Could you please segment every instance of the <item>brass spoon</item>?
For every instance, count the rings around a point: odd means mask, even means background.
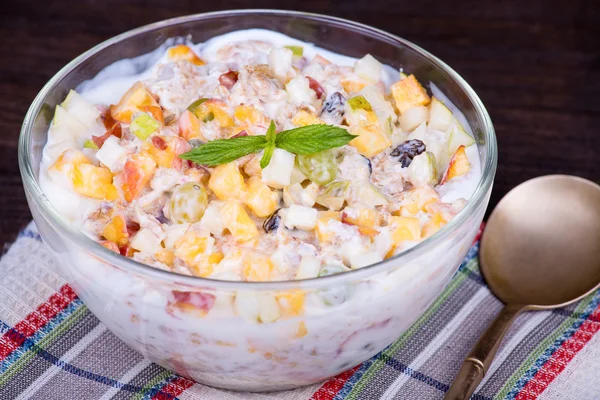
[[[447,393],[445,399],[461,400],[470,398],[488,370],[502,340],[516,317],[523,311],[544,310],[565,306],[582,298],[600,286],[600,186],[584,179],[565,175],[552,175],[533,179],[516,187],[503,198],[490,216],[481,242],[480,257],[481,271],[491,291],[505,303],[505,307],[481,337],[464,362],[455,381]]]

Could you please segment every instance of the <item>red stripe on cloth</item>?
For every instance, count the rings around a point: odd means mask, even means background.
[[[0,362],[4,359],[25,342],[25,340],[33,335],[73,301],[77,296],[73,290],[69,285],[65,284],[45,302],[38,306],[36,310],[29,314],[1,337],[0,338]]]
[[[188,379],[181,377],[177,377],[176,379],[170,382],[163,387],[156,395],[151,398],[154,400],[171,400],[176,397],[182,394],[186,390],[193,386],[194,382]]]
[[[600,329],[600,306],[598,306],[592,314],[587,318],[573,335],[568,339],[564,341],[561,345],[545,363],[535,375],[516,396],[516,400],[535,400],[554,380],[566,367],[579,351],[585,347],[585,346]]]
[[[348,380],[360,367],[359,365],[351,369],[340,374],[324,383],[311,397],[310,400],[330,400],[334,398],[337,394],[343,387]]]

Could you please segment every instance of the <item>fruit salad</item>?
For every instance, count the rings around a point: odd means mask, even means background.
[[[467,198],[444,199],[445,188],[473,178],[475,141],[443,99],[431,94],[414,75],[385,67],[369,53],[351,65],[341,65],[321,54],[305,54],[301,45],[275,46],[265,41],[248,40],[225,44],[211,53],[189,43],[170,46],[145,77],[132,83],[115,103],[94,103],[73,89],[61,105],[57,105],[44,154],[44,168],[49,182],[67,194],[66,213],[86,233],[108,249],[160,269],[211,279],[243,281],[276,281],[314,278],[369,266],[396,255],[436,233],[464,207]],[[194,158],[194,151],[210,144],[248,146],[250,136],[265,136],[272,125],[276,135],[314,125],[340,128],[349,135],[347,143],[321,151],[297,152],[284,145],[271,149],[269,164],[262,165],[266,147],[225,159],[217,158],[233,149],[216,147],[217,162]]]
[[[359,279],[340,279],[325,286],[303,280],[342,274],[388,260],[433,235],[464,209],[481,177],[478,149],[463,115],[434,84],[418,80],[411,72],[394,69],[368,54],[359,59],[343,56],[271,31],[247,30],[223,35],[200,44],[171,41],[151,54],[117,62],[70,92],[55,111],[40,167],[40,183],[47,197],[63,217],[108,250],[160,270],[209,279],[194,286],[153,276],[113,265],[90,255],[87,249],[73,247],[64,252],[76,292],[109,329],[150,359],[185,376],[213,385],[246,390],[266,390],[296,387],[335,375],[374,355],[409,327],[441,291],[469,247],[483,215],[482,207],[452,234],[421,255]],[[268,282],[287,281],[285,288],[259,289],[242,282]]]

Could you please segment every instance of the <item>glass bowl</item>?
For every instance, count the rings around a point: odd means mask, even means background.
[[[45,85],[32,104],[24,120],[19,143],[19,164],[29,205],[43,239],[59,257],[64,274],[84,303],[115,335],[151,360],[186,377],[207,385],[235,390],[266,391],[294,388],[321,381],[347,370],[378,353],[408,329],[440,293],[456,271],[476,235],[488,204],[497,162],[496,140],[491,120],[477,95],[459,75],[437,58],[410,42],[372,27],[333,17],[296,12],[265,10],[244,10],[202,14],[167,20],[133,30],[106,41],[78,57],[61,70]],[[481,161],[482,176],[473,196],[462,212],[436,234],[398,256],[370,266],[343,274],[305,280],[273,282],[228,282],[181,275],[153,268],[116,254],[98,244],[61,218],[42,191],[38,182],[38,172],[53,108],[64,99],[69,89],[75,88],[115,61],[147,53],[157,48],[169,38],[190,36],[194,42],[201,42],[217,35],[246,28],[262,28],[274,30],[332,51],[355,57],[370,53],[383,63],[413,73],[426,86],[432,82],[463,112],[476,139]],[[249,319],[237,315],[243,307],[246,315],[260,315]],[[269,318],[259,317],[271,313]]]

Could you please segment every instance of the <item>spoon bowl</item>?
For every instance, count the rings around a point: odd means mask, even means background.
[[[505,307],[481,337],[463,364],[455,381],[447,393],[445,399],[461,400],[470,398],[488,370],[502,340],[515,318],[524,310],[541,310],[562,307],[583,298],[600,286],[600,186],[581,178],[563,175],[551,175],[530,180],[516,187],[502,199],[490,216],[481,242],[480,257],[480,267],[487,284],[493,293],[505,303]]]

